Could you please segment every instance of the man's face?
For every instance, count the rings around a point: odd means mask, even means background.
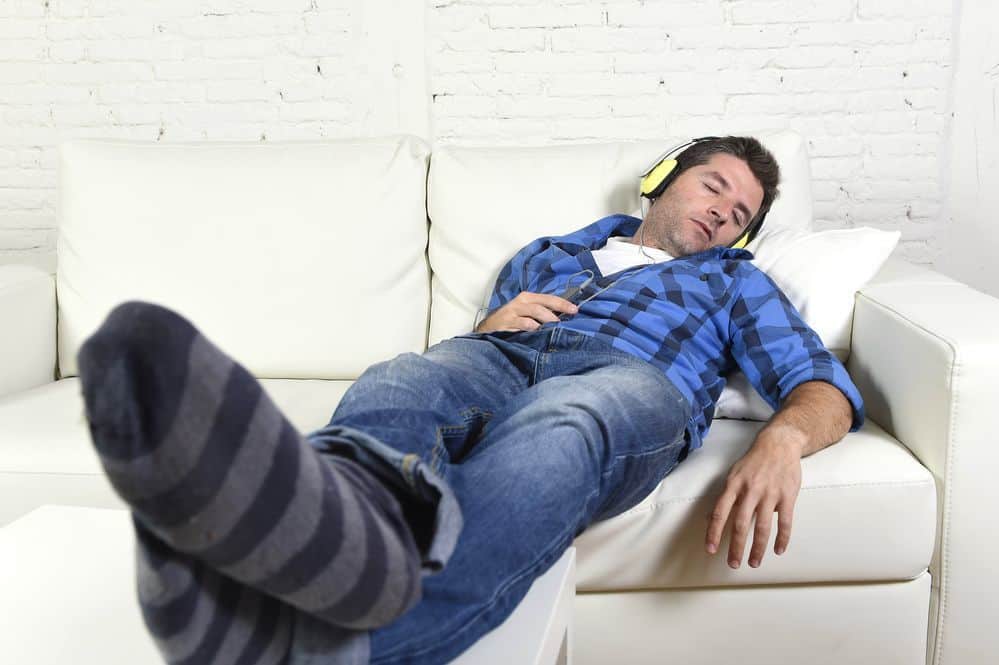
[[[706,164],[692,167],[683,172],[653,204],[643,222],[645,244],[658,247],[675,257],[696,253],[717,246],[727,246],[740,236],[759,209],[763,199],[763,189],[746,163],[734,156],[721,153],[712,155]],[[641,230],[632,240],[639,241]]]

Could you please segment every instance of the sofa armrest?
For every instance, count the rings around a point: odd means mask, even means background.
[[[56,356],[56,298],[54,277],[35,267],[16,265],[0,266],[0,356],[0,397],[48,383],[55,379]]]
[[[983,663],[984,654],[999,654],[999,607],[993,601],[999,594],[999,573],[994,566],[999,557],[999,535],[994,528],[999,497],[999,446],[996,441],[999,386],[999,300],[934,272],[921,269],[899,270],[898,263],[888,269],[890,277],[870,284],[859,292],[856,302],[851,355],[846,365],[865,398],[868,416],[896,437],[931,471],[937,483],[937,533],[930,568],[932,583],[929,623],[928,663]]]

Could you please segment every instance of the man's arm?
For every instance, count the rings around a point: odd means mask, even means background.
[[[823,381],[810,381],[801,384],[791,391],[783,404],[757,436],[754,446],[764,438],[784,440],[799,451],[799,458],[807,456],[841,440],[850,429],[853,418],[851,405],[842,392],[832,385]]]
[[[709,554],[716,553],[726,522],[733,517],[728,562],[732,568],[739,568],[750,527],[755,518],[753,544],[749,557],[749,566],[759,567],[770,536],[773,512],[778,512],[778,530],[774,551],[779,555],[785,551],[789,542],[794,507],[801,483],[800,459],[841,440],[850,429],[853,418],[851,405],[839,389],[824,381],[808,381],[795,387],[776,413],[757,435],[751,448],[732,468],[727,476],[725,488],[710,515],[705,546]]]
[[[474,332],[488,332],[495,329],[492,325],[487,323],[500,309],[515,299],[520,294],[528,290],[530,280],[529,265],[530,260],[547,246],[547,238],[538,238],[516,252],[507,262],[500,271],[496,279],[487,307],[479,310],[488,312],[486,318],[477,324],[473,324]]]

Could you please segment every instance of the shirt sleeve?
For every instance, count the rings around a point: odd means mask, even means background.
[[[642,221],[627,215],[616,214],[604,217],[580,229],[564,235],[540,237],[525,246],[511,258],[499,273],[487,308],[490,314],[511,300],[522,291],[531,291],[553,274],[552,261],[558,258],[552,250],[561,243],[592,248],[598,243],[603,244],[608,236],[617,229],[624,229],[631,233]],[[572,256],[561,251],[562,258]]]
[[[504,266],[497,277],[488,305],[488,313],[490,314],[507,303],[527,288],[530,278],[528,274],[530,259],[542,251],[549,243],[549,237],[543,237],[533,241],[518,251]]]
[[[850,402],[853,416],[850,432],[855,432],[863,425],[865,417],[864,403],[858,390],[842,364],[824,345],[818,335],[804,322],[799,313],[769,276],[757,269],[753,269],[734,302],[730,322],[730,335],[732,342],[732,353],[740,368],[757,391],[776,411],[794,388],[804,382],[818,380],[827,382],[838,388]]]

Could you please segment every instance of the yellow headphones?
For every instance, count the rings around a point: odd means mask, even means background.
[[[640,177],[640,196],[649,200],[650,204],[662,194],[678,175],[678,160],[672,156],[677,155],[686,148],[698,142],[717,139],[719,137],[708,136],[693,139],[671,149],[658,158]],[[729,245],[730,248],[743,248],[756,237],[763,224],[765,213],[749,226],[743,234]]]

